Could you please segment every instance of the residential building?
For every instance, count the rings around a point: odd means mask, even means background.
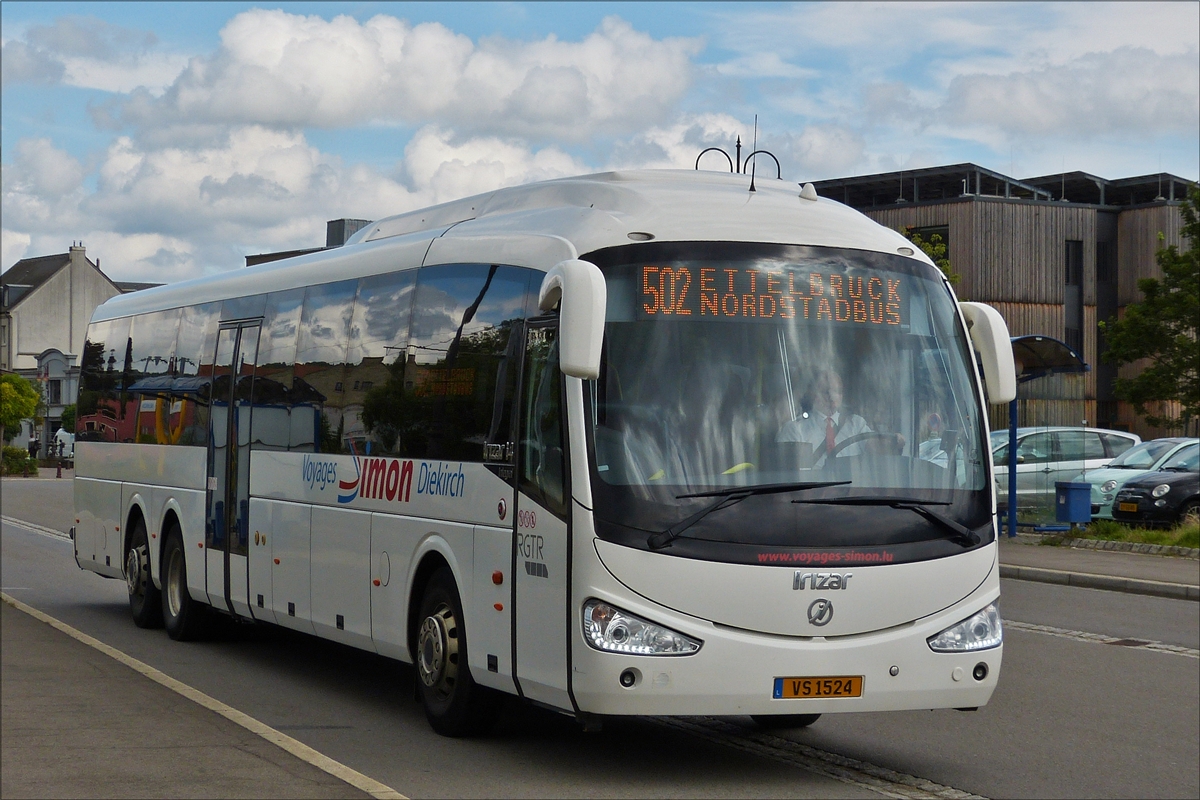
[[[114,282],[100,270],[99,258],[94,262],[87,257],[84,244],[73,244],[67,253],[22,259],[0,276],[0,371],[11,371],[26,377],[40,387],[45,404],[44,425],[36,432],[42,439],[42,453],[61,423],[63,408],[74,403],[77,395],[79,363],[88,324],[96,307],[114,295],[153,286],[158,284]],[[25,446],[34,431],[32,420],[27,420],[12,441],[15,446]]]

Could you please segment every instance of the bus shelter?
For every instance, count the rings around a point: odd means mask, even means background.
[[[1051,337],[1038,335],[1028,335],[1011,338],[1018,384],[1049,376],[1055,374],[1088,372],[1091,368],[1076,351],[1060,340]],[[1014,398],[1009,405],[1008,490],[1007,522],[1008,536],[1015,537],[1017,525],[1017,435],[1018,399]]]

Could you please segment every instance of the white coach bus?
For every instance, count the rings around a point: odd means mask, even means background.
[[[511,188],[371,223],[343,247],[113,298],[98,309],[88,330],[77,415],[74,545],[80,567],[127,582],[134,622],[187,640],[212,612],[284,626],[412,663],[430,723],[440,734],[459,735],[482,729],[502,692],[595,723],[607,715],[750,714],[763,725],[807,725],[823,713],[982,706],[995,688],[1002,655],[995,511],[985,402],[1007,403],[1016,393],[1006,326],[993,308],[957,301],[942,274],[900,235],[797,184],[700,171],[610,172]]]

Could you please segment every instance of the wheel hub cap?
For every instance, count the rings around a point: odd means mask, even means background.
[[[424,686],[443,699],[452,693],[457,680],[458,662],[458,624],[449,606],[442,605],[424,620],[418,633],[417,648],[417,671]]]

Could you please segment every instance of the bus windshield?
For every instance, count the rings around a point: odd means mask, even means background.
[[[710,514],[684,536],[718,541],[793,546],[867,545],[938,538],[936,527],[893,509],[867,504],[868,498],[895,497],[938,504],[941,513],[978,526],[989,486],[981,414],[953,298],[935,269],[913,259],[864,251],[778,245],[697,243],[636,245],[592,255],[608,281],[608,306],[601,376],[589,383],[591,467],[597,517],[624,528],[656,530],[687,516],[708,500],[680,496],[735,487],[834,481],[847,483],[810,492],[756,494],[732,510]],[[835,535],[797,523],[807,513],[858,519]],[[839,501],[837,508],[801,505],[813,498],[864,499],[861,509]],[[746,514],[757,514],[766,524],[748,524]]]

